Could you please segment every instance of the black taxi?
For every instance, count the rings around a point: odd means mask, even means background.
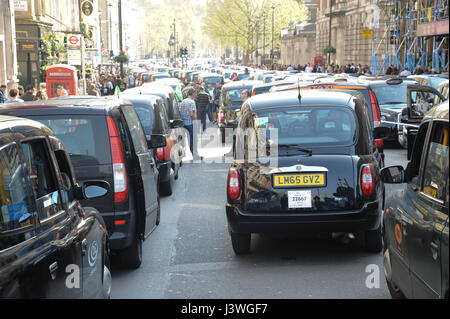
[[[405,170],[402,166],[389,167],[382,170],[381,175],[385,183],[394,184],[406,184],[404,188],[391,193],[386,202],[383,226],[384,248],[384,270],[389,290],[393,298],[443,298],[448,299],[449,295],[449,148],[449,105],[448,101],[430,110],[424,118],[418,130],[411,156],[411,160]]]
[[[77,183],[71,161],[66,148],[50,129],[38,122],[10,116],[0,116],[0,298],[20,299],[25,298],[39,299],[46,298],[56,299],[89,298],[109,298],[111,291],[111,275],[109,265],[109,244],[107,230],[103,219],[98,210],[81,206],[80,201],[88,199],[101,198],[111,191],[111,187],[107,182],[99,180],[85,181],[82,188]]]
[[[347,232],[365,236],[365,247],[372,252],[380,252],[382,248],[381,225],[384,185],[379,177],[380,168],[375,141],[387,134],[385,127],[372,128],[369,112],[364,96],[357,91],[309,90],[296,92],[287,92],[259,95],[247,100],[242,107],[237,130],[233,163],[228,174],[226,211],[233,248],[236,254],[250,253],[251,233]]]

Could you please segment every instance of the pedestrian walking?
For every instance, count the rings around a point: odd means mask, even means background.
[[[249,97],[249,92],[247,90],[243,90],[241,94],[241,97],[243,101],[244,104],[245,102]]]
[[[33,85],[27,85],[26,89],[26,93],[20,98],[24,101],[29,102],[34,100],[35,96],[34,92],[35,90]]]
[[[48,100],[48,96],[47,96],[46,92],[39,90],[36,94],[35,99],[34,97],[33,101],[37,101]]]
[[[222,88],[221,83],[222,82],[218,81],[216,82],[216,86],[213,92],[213,94],[214,98],[212,111],[214,119],[214,123],[217,123],[217,112],[219,109],[220,105],[220,101],[222,92]]]
[[[19,84],[18,89],[18,96],[21,97],[25,94],[23,86],[20,86]]]
[[[0,104],[1,104],[5,103],[7,99],[6,98],[6,87],[7,89],[6,85],[1,85],[0,88]]]
[[[197,114],[196,104],[195,100],[196,96],[196,91],[192,87],[188,92],[188,97],[183,100],[181,108],[182,110],[182,117],[184,124],[184,128],[188,131],[189,135],[189,144],[191,152],[194,158],[198,157],[197,151],[194,148],[194,127],[193,123],[197,118],[196,114]]]
[[[15,103],[19,103],[24,102],[23,100],[18,97],[19,93],[18,89],[17,89],[14,88],[9,91],[9,96],[10,98],[5,102],[6,104]]]
[[[207,89],[207,93],[208,93],[210,97],[210,101],[208,107],[208,112],[207,112],[210,123],[214,123],[213,110],[214,95],[214,91],[213,84],[211,83],[209,83]]]
[[[202,130],[205,131],[206,129],[206,121],[207,109],[209,105],[210,101],[210,97],[208,93],[206,93],[206,91],[204,87],[200,87],[200,91],[195,100],[197,109],[197,117],[201,122],[202,126]]]
[[[400,76],[402,76],[406,77],[411,75],[411,72],[410,72],[408,67],[404,67],[406,68],[400,73]]]

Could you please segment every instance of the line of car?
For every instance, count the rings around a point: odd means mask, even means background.
[[[448,274],[449,133],[448,78],[433,76],[433,82],[425,83],[426,76],[406,78],[391,77],[387,78],[320,75],[310,81],[303,81],[301,75],[291,84],[287,77],[267,83],[256,83],[251,80],[233,82],[224,85],[221,98],[219,127],[233,129],[233,162],[228,173],[226,213],[232,245],[236,255],[250,254],[252,234],[279,233],[311,233],[350,232],[363,239],[365,250],[376,253],[383,252],[385,276],[392,298],[448,298],[449,279]],[[386,140],[397,141],[408,150],[409,168],[384,166],[383,144]],[[385,184],[408,184],[402,189],[386,194]],[[252,98],[245,101],[239,100],[240,90],[252,91]]]
[[[142,244],[155,230],[161,219],[160,196],[171,196],[184,157],[183,134],[179,103],[172,87],[163,82],[155,86],[126,91],[121,97],[71,97],[51,99],[47,101],[12,104],[0,108],[1,165],[0,188],[2,213],[0,217],[0,296],[7,298],[75,298],[109,297],[111,292],[111,263],[127,269],[137,269],[142,263]],[[67,284],[74,281],[75,285]]]

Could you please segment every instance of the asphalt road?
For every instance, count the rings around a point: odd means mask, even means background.
[[[214,163],[192,164],[186,163],[182,169],[172,197],[162,198],[162,211],[161,224],[143,245],[143,265],[136,271],[113,269],[112,273],[113,281],[112,298],[155,299],[281,299],[334,298],[343,299],[352,298],[390,298],[384,277],[382,262],[382,254],[370,254],[361,249],[356,239],[352,240],[345,237],[323,239],[279,236],[267,236],[252,235],[252,253],[247,256],[235,257],[228,233],[225,213],[226,191],[226,178],[229,164]],[[388,146],[386,150],[386,165],[406,165],[406,152],[394,146]],[[218,149],[210,149],[200,152],[209,160],[214,157],[220,158],[222,151]],[[379,280],[368,281],[375,284],[379,281],[379,287],[368,288],[366,284],[369,275],[376,277],[378,270]],[[388,186],[387,195],[392,189],[400,188]]]

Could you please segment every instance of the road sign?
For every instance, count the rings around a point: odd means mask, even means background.
[[[68,36],[67,40],[67,44],[68,48],[80,48],[81,44],[81,35],[78,35],[72,34]]]
[[[71,65],[81,65],[81,60],[82,62],[81,55],[81,50],[77,49],[69,49],[67,55],[68,53],[68,64]]]
[[[373,38],[373,30],[371,29],[365,29],[367,30],[362,30],[362,37],[365,38]]]

